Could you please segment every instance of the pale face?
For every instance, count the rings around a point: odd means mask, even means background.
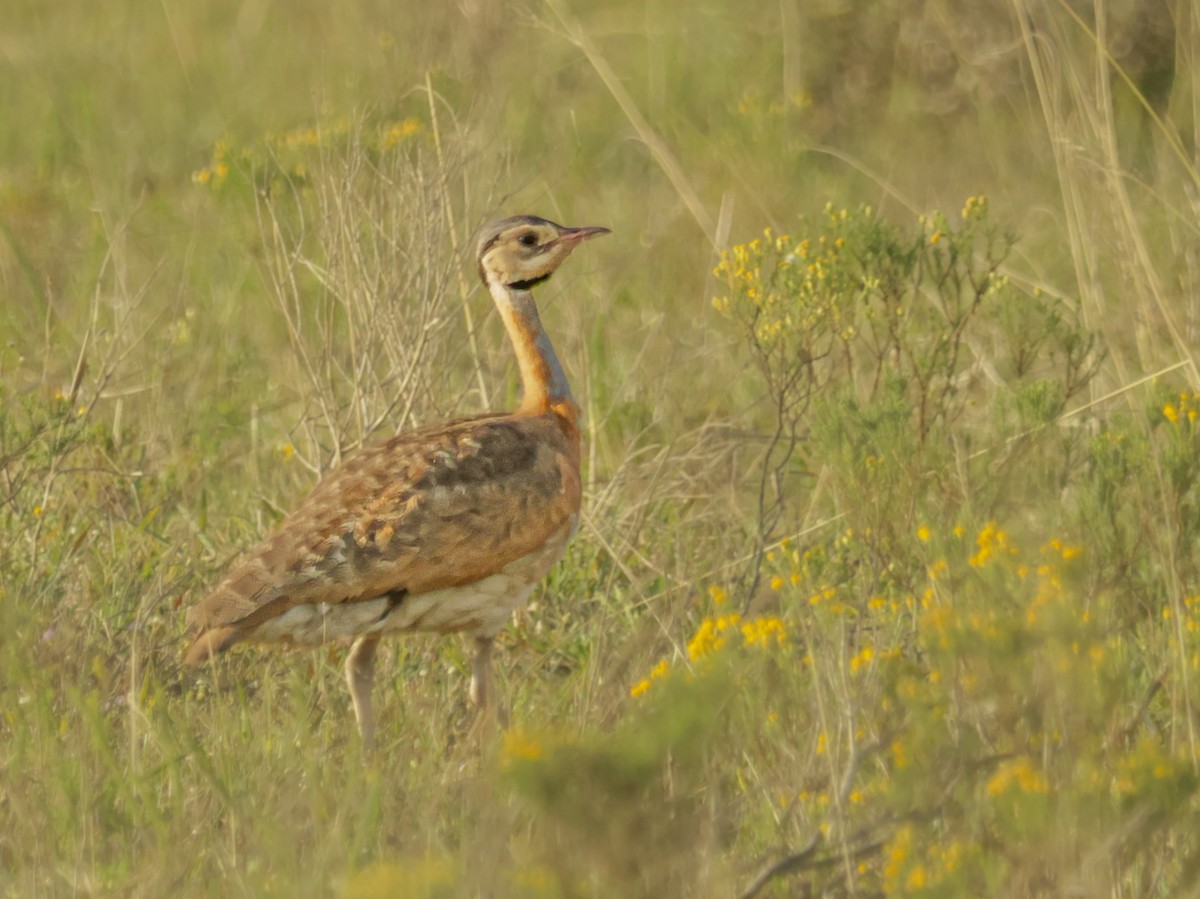
[[[608,233],[608,229],[595,227],[569,228],[532,216],[518,216],[492,223],[481,232],[477,247],[480,276],[486,284],[498,283],[514,289],[527,289],[549,277],[570,254],[579,243],[590,237]]]

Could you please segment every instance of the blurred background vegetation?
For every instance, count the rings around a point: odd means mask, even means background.
[[[379,2],[8,2],[0,34],[0,634],[0,889],[7,895],[435,896],[1190,895],[1200,882],[1195,851],[1200,640],[1199,374],[1194,357],[1200,313],[1200,12],[1188,0],[741,3]],[[539,292],[546,322],[586,411],[586,518],[566,559],[502,639],[498,668],[516,727],[503,737],[472,729],[458,641],[396,640],[384,671],[380,759],[363,764],[340,679],[341,651],[233,653],[222,677],[184,678],[177,667],[184,608],[331,465],[364,441],[436,417],[502,407],[516,397],[509,351],[468,256],[472,231],[489,217],[520,212],[613,229]]]

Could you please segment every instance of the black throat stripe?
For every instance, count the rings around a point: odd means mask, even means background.
[[[531,279],[514,282],[505,285],[511,289],[526,291],[544,282],[551,276],[548,272],[547,274]]]

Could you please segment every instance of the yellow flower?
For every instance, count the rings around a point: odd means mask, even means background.
[[[922,525],[918,527],[916,534],[918,539],[922,542],[928,542],[931,538],[931,531],[929,527],[925,525]]]
[[[768,648],[773,645],[781,646],[786,645],[787,635],[785,624],[778,618],[772,617],[762,617],[743,623],[741,629],[744,645]]]
[[[980,531],[976,541],[978,550],[968,561],[972,567],[981,568],[985,566],[993,556],[1002,551],[1010,555],[1016,555],[1016,550],[1008,544],[1008,535],[993,522],[989,522]]]
[[[1021,756],[1003,763],[989,781],[986,790],[988,795],[992,797],[1000,796],[1014,788],[1028,794],[1046,794],[1049,790],[1049,785],[1044,775],[1033,766],[1027,757]]]
[[[379,899],[397,896],[424,896],[445,895],[455,880],[455,867],[449,858],[426,857],[406,860],[402,863],[389,861],[379,861],[351,875],[347,880],[343,894],[348,899]]]
[[[885,886],[893,892],[900,874],[909,855],[913,838],[913,830],[912,825],[905,824],[895,833],[889,842],[886,852],[886,863],[884,867]]]
[[[419,132],[421,128],[420,122],[414,118],[410,117],[401,121],[392,123],[383,134],[380,142],[383,149],[390,149]]]
[[[726,639],[722,634],[731,628],[736,627],[741,617],[735,614],[721,616],[715,619],[707,617],[703,620],[688,645],[687,650],[690,661],[697,661],[715,653],[725,646]]]
[[[875,656],[874,649],[870,646],[866,646],[850,660],[849,666],[851,674],[856,674],[862,669],[868,667]]]
[[[667,659],[663,658],[654,667],[646,678],[636,683],[630,690],[630,696],[636,698],[646,693],[651,687],[654,681],[666,677],[669,672],[669,665]]]
[[[987,199],[985,195],[967,197],[961,214],[964,219],[980,218],[986,213]]]
[[[926,873],[923,865],[918,864],[910,871],[905,884],[908,889],[922,889],[926,884]]]
[[[543,746],[541,742],[531,735],[520,729],[515,729],[505,732],[503,750],[506,762],[511,763],[518,760],[525,760],[530,761],[539,759],[543,754]]]

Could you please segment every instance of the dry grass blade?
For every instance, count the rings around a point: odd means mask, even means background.
[[[567,38],[583,52],[630,124],[651,153],[704,234],[713,245],[717,246],[717,228],[711,216],[690,183],[678,162],[661,137],[649,124],[604,57],[596,47],[584,28],[557,0],[545,0],[565,30]]]
[[[452,283],[459,268],[453,243],[440,239],[448,198],[444,185],[451,163],[440,150],[434,165],[427,165],[419,149],[372,159],[365,147],[362,122],[344,145],[332,141],[303,189],[289,182],[283,189],[265,193],[259,204],[264,240],[269,248],[268,266],[277,306],[286,324],[307,407],[298,424],[306,437],[306,456],[317,471],[336,463],[344,452],[362,444],[380,429],[397,430],[433,412],[444,412],[436,398],[445,392],[449,348],[439,335],[447,325]]]

